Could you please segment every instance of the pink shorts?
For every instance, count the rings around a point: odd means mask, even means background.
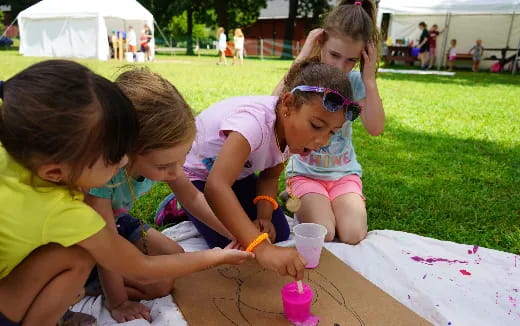
[[[456,56],[449,56],[449,61],[454,61],[456,58]]]
[[[362,185],[361,178],[355,174],[348,175],[340,179],[331,181],[315,179],[302,176],[293,177],[288,180],[291,184],[295,196],[300,198],[309,193],[313,193],[320,194],[326,197],[331,201],[340,196],[347,193],[355,193],[361,196],[365,201],[365,198],[362,193]]]

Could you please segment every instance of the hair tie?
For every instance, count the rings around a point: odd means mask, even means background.
[[[353,4],[355,5],[362,6],[362,2],[361,1],[357,1]]]
[[[3,99],[3,85],[4,83],[1,79],[0,81],[0,99]]]

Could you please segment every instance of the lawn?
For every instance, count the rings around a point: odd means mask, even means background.
[[[520,129],[520,75],[459,72],[453,77],[380,74],[378,82],[387,117],[385,132],[379,137],[370,137],[359,123],[355,123],[354,142],[358,158],[364,169],[364,192],[366,196],[370,229],[395,229],[445,240],[478,245],[516,253],[520,252]],[[216,57],[161,56],[155,62],[148,65],[150,69],[161,74],[175,84],[197,113],[218,100],[237,95],[269,94],[288,68],[291,62],[278,60],[246,60],[245,66],[215,66]],[[41,58],[23,58],[13,51],[0,51],[0,79],[5,79]],[[135,213],[150,222],[157,205],[169,190],[163,185],[157,185],[150,195],[143,197],[135,208]],[[112,79],[116,76],[122,64],[114,61],[108,62],[80,60],[96,72]]]

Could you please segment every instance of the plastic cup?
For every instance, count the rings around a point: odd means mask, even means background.
[[[282,289],[281,293],[283,305],[283,310],[286,317],[289,321],[296,322],[302,322],[307,320],[311,315],[310,311],[313,295],[313,291],[307,284],[303,283],[303,292],[301,293],[298,292],[298,287],[296,282],[291,282],[293,283],[286,284]]]
[[[306,260],[307,262],[306,268],[314,268],[318,266],[322,248],[324,243],[325,236],[328,230],[322,225],[314,223],[302,223],[295,226],[293,230],[295,235],[295,242],[297,250]]]

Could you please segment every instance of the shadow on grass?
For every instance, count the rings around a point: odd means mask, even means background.
[[[369,229],[389,229],[400,230],[440,239],[482,246],[516,253],[520,252],[520,194],[517,189],[520,182],[520,147],[507,148],[495,143],[477,140],[455,138],[439,134],[426,134],[394,127],[390,123],[382,137],[370,137],[359,129],[355,144],[357,153],[365,173],[363,180],[369,218]]]
[[[503,73],[491,73],[481,72],[477,73],[469,72],[456,72],[456,76],[426,75],[398,74],[394,73],[379,73],[377,77],[383,80],[402,81],[407,81],[444,84],[452,84],[472,86],[479,85],[484,86],[501,85],[499,84],[508,85],[520,85],[520,73],[514,75]]]

